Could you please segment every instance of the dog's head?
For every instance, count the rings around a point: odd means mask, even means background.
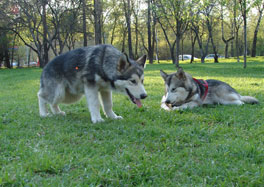
[[[165,82],[166,91],[165,98],[166,96],[165,103],[168,105],[174,106],[178,106],[182,103],[187,99],[189,95],[192,90],[192,85],[191,76],[185,72],[184,72],[182,68],[179,68],[177,72],[168,75],[168,74],[161,70],[160,69],[160,73]]]
[[[124,93],[129,97],[131,101],[139,107],[143,106],[142,105],[140,99],[145,99],[147,96],[143,83],[144,79],[144,68],[146,60],[146,55],[145,55],[141,57],[136,61],[129,59],[127,55],[123,54],[120,58],[118,63],[117,66],[117,73],[118,75],[115,84],[117,91]]]

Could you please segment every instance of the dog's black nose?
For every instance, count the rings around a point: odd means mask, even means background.
[[[170,100],[166,100],[165,102],[166,104],[170,104]]]
[[[141,99],[145,99],[147,96],[147,94],[141,94],[140,97]]]

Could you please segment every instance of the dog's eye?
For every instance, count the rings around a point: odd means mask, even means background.
[[[144,81],[144,80],[141,81],[143,85]]]
[[[176,88],[172,88],[171,91],[171,92],[175,92],[176,90]]]
[[[136,84],[137,83],[136,80],[130,80],[131,83]]]

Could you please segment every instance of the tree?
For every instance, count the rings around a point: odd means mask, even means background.
[[[78,29],[78,25],[76,23],[77,18],[78,20],[79,9],[80,5],[84,5],[81,3],[76,3],[73,1],[68,4],[61,5],[61,0],[54,0],[49,3],[48,4],[49,12],[50,10],[49,15],[51,15],[50,26],[48,36],[49,34],[49,46],[52,50],[55,56],[56,56],[62,53],[67,43],[69,38],[72,33],[76,32],[76,29]],[[87,45],[87,34],[86,30],[87,29],[83,30],[84,40],[84,46]],[[57,48],[57,44],[59,45]],[[85,40],[86,37],[86,42]]]
[[[122,17],[122,13],[120,9],[119,3],[115,0],[113,0],[109,6],[112,6],[112,10],[109,16],[109,26],[110,30],[109,28],[111,34],[110,39],[110,44],[112,44],[113,45],[115,37],[118,34],[115,34],[119,31],[117,31],[119,26],[122,25],[123,25],[123,21],[121,15]]]
[[[147,10],[147,25],[148,31],[147,29],[148,37],[148,53],[149,63],[152,64],[153,64],[154,50],[154,44],[156,35],[155,34],[156,18],[154,11],[152,11],[152,7],[151,4],[155,3],[155,2],[151,0],[147,0],[148,7]]]
[[[134,56],[136,60],[139,56],[138,54],[139,38],[138,40],[139,31],[138,26],[139,28],[139,20],[140,4],[140,0],[136,0],[132,1],[132,11],[134,16],[134,20],[135,34],[135,47]]]
[[[186,30],[190,21],[190,8],[192,4],[186,1],[176,0],[157,0],[156,7],[157,20],[161,27],[164,34],[166,40],[169,46],[172,60],[176,67],[179,67],[179,58],[180,42],[181,38]],[[176,38],[171,41],[169,37],[169,32],[171,30],[175,37]],[[175,54],[174,50],[176,44],[176,54]]]
[[[222,1],[221,4],[221,26],[222,40],[225,44],[225,58],[226,58],[230,57],[228,56],[228,52],[229,42],[233,40],[234,39],[233,30],[232,26],[231,27],[231,33],[229,38],[227,38],[225,37],[224,26],[224,12],[223,7],[227,5],[228,6],[231,4],[225,4],[228,2]],[[232,22],[231,24],[232,25]]]
[[[82,4],[82,13],[83,27],[83,46],[87,46],[88,43],[87,38],[87,31],[86,16],[86,0],[81,0]]]
[[[95,44],[101,44],[102,42],[102,30],[101,32],[102,25],[101,21],[102,9],[101,0],[94,0],[94,22],[95,32],[94,30],[95,34]]]
[[[8,37],[8,31],[3,29],[3,26],[1,30],[0,28],[0,67],[2,66],[2,62],[4,59],[4,63],[5,67],[10,68],[11,68],[10,60],[10,56],[8,48],[8,46],[10,42],[9,38]]]
[[[258,11],[258,16],[257,23],[255,28],[253,40],[252,47],[251,57],[256,57],[256,50],[257,38],[260,25],[263,15],[264,5],[264,1],[262,0],[257,0],[256,3],[256,7]]]
[[[190,33],[191,45],[191,58],[190,62],[191,64],[194,60],[194,56],[195,44],[197,39],[197,35],[195,34],[194,33],[192,29],[190,29]]]
[[[205,59],[206,56],[208,52],[208,48],[210,40],[210,38],[209,34],[206,33],[206,20],[202,18],[201,9],[203,8],[199,5],[200,6],[196,9],[193,9],[191,12],[191,14],[192,18],[190,27],[191,29],[195,34],[199,47],[201,58],[201,63],[204,63]],[[204,37],[207,36],[206,40],[206,44],[204,46]]]
[[[246,68],[247,64],[247,14],[249,10],[248,6],[247,6],[249,2],[246,1],[248,0],[239,0],[240,8],[243,19],[244,27],[244,34],[243,32],[244,40],[244,66],[242,67]]]
[[[202,10],[202,14],[205,16],[206,22],[207,27],[210,40],[213,48],[214,56],[214,62],[217,63],[218,63],[218,54],[216,46],[214,42],[213,33],[213,25],[212,27],[213,21],[213,17],[212,13],[217,3],[217,1],[213,0],[206,0],[202,3],[204,3],[204,6]]]
[[[48,51],[49,51],[48,43],[47,39],[48,41],[48,29],[47,22],[46,11],[46,7],[48,3],[48,1],[46,0],[41,0],[42,10],[42,15],[41,15],[43,30],[43,51],[44,49],[43,54],[43,61],[41,61],[41,67],[43,67],[48,63],[49,59]]]
[[[129,0],[123,0],[123,3],[125,15],[127,27],[128,44],[129,56],[129,57],[133,59],[134,54],[133,56],[132,40],[131,25],[131,1]]]
[[[243,21],[242,18],[242,16],[236,12],[239,10],[239,6],[238,5],[237,0],[233,0],[233,10],[234,26],[235,38],[236,54],[237,58],[237,62],[240,62],[239,55],[240,54],[239,51],[239,33],[240,27]]]

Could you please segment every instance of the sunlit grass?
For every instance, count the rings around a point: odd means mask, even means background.
[[[197,78],[208,79],[217,79],[227,82],[243,95],[250,95],[259,99],[261,104],[257,105],[231,106],[214,106],[202,107],[181,112],[167,112],[160,109],[160,101],[164,91],[163,81],[159,74],[160,68],[169,73],[176,71],[175,66],[169,61],[151,65],[147,64],[145,71],[145,87],[148,93],[148,98],[143,101],[143,108],[139,109],[129,101],[128,97],[118,94],[114,94],[114,111],[118,114],[123,116],[124,120],[114,121],[107,118],[105,123],[91,124],[90,118],[85,99],[74,105],[62,105],[61,108],[67,113],[66,117],[56,116],[43,119],[39,117],[38,112],[37,93],[39,86],[40,69],[28,69],[0,70],[0,186],[84,186],[88,185],[117,186],[202,186],[210,185],[215,186],[261,186],[264,182],[264,125],[263,118],[264,58],[258,58],[249,60],[247,68],[243,69],[243,63],[227,62],[221,62],[217,64],[210,62],[203,64],[199,62],[191,64],[187,63],[181,63],[182,68]]]

